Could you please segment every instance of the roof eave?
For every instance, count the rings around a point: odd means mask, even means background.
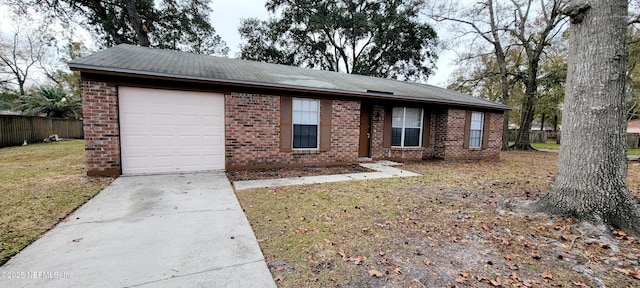
[[[418,97],[399,95],[391,95],[386,93],[364,92],[325,88],[308,87],[285,84],[278,84],[253,81],[235,80],[196,76],[144,71],[91,65],[69,62],[68,66],[74,71],[101,74],[107,73],[116,75],[146,77],[154,77],[183,80],[204,82],[212,84],[218,84],[241,87],[256,88],[267,88],[295,92],[309,92],[323,94],[389,100],[396,100],[427,103],[479,108],[497,110],[512,110],[513,108],[509,106],[501,104],[491,105],[481,105],[473,103],[430,99],[426,99]]]

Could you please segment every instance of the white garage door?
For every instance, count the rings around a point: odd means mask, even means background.
[[[119,87],[118,92],[119,98],[120,128],[122,171],[124,175],[139,174],[177,172],[212,170],[224,169],[224,94],[125,87]]]

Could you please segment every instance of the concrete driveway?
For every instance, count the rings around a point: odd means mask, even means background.
[[[231,186],[223,172],[121,177],[61,223],[0,268],[0,287],[276,287],[252,230],[234,194]]]

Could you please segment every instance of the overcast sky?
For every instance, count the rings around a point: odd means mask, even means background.
[[[235,57],[238,52],[241,41],[238,31],[241,19],[246,18],[258,18],[264,20],[268,19],[270,15],[264,6],[266,0],[236,0],[232,1],[226,0],[213,0],[211,5],[213,12],[211,15],[212,24],[216,31],[227,44],[230,49],[229,57]],[[448,79],[453,69],[451,66],[454,53],[447,51],[440,51],[439,56],[436,73],[430,77],[428,83],[434,85],[445,87]],[[6,36],[6,32],[10,29],[11,24],[9,20],[7,9],[0,9],[0,32]],[[440,38],[444,38],[442,34],[446,32],[435,27]]]

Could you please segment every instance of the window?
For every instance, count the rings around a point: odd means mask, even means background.
[[[319,114],[320,101],[311,99],[300,99],[294,98],[292,102],[293,141],[293,149],[317,149],[318,147]]]
[[[480,112],[472,112],[471,117],[470,129],[469,142],[469,148],[481,148],[482,141],[483,135],[484,117],[484,113]]]
[[[394,107],[392,111],[392,124],[391,145],[398,147],[418,147],[421,145],[423,110],[418,108]]]

